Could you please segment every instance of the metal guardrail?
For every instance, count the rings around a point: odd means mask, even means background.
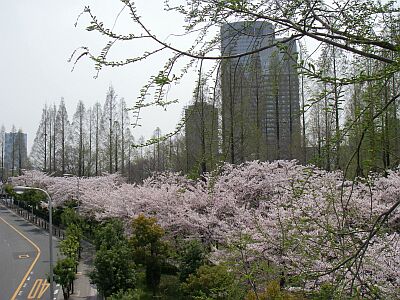
[[[39,217],[31,212],[15,204],[12,199],[7,198],[5,199],[3,198],[0,202],[1,204],[14,212],[29,222],[44,230],[49,231],[49,223],[48,221],[44,219]],[[53,224],[52,228],[53,234],[53,236],[57,237],[60,239],[64,239],[65,235],[65,230],[62,229],[58,227]]]

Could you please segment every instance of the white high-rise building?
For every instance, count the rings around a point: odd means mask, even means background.
[[[4,154],[4,168],[7,172],[7,176],[15,176],[19,174],[22,169],[26,168],[27,162],[27,134],[20,132],[15,132],[5,133]]]

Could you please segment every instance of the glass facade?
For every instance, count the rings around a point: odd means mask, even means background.
[[[223,56],[240,56],[233,58],[227,58],[222,61],[221,72],[222,108],[222,125],[223,147],[224,153],[233,164],[255,159],[264,160],[287,159],[300,158],[300,131],[299,82],[296,66],[297,55],[296,42],[278,43],[283,41],[275,38],[273,26],[266,22],[239,22],[224,24],[221,29],[221,51]]]
[[[20,170],[26,168],[27,162],[27,134],[20,132],[11,132],[9,133],[5,133],[4,154],[4,167],[6,171],[9,176],[13,176],[18,174]]]

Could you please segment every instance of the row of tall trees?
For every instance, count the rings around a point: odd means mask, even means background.
[[[133,136],[129,127],[130,122],[126,104],[124,98],[118,98],[114,88],[110,85],[104,104],[98,102],[88,109],[82,101],[78,102],[75,112],[70,121],[64,100],[62,98],[57,108],[55,104],[44,108],[30,156],[31,162],[33,167],[49,173],[63,174],[70,173],[80,176],[90,176],[99,175],[103,172],[113,173],[119,171],[124,174],[128,173],[128,163],[131,159],[130,146],[133,142]]]
[[[384,2],[374,0],[356,1],[339,0],[331,4],[321,0],[313,1],[238,1],[234,0],[220,1],[188,1],[181,5],[171,1],[165,1],[165,10],[182,16],[185,26],[170,33],[179,37],[173,44],[165,43],[141,17],[141,11],[133,1],[124,1],[124,9],[134,25],[130,36],[122,35],[100,20],[88,6],[84,12],[91,20],[87,30],[105,35],[129,46],[127,41],[137,43],[143,53],[136,56],[114,60],[107,56],[112,44],[108,44],[97,54],[85,48],[75,53],[77,62],[84,57],[91,58],[99,69],[103,66],[118,66],[132,64],[163,53],[167,61],[149,80],[143,97],[160,99],[154,103],[164,105],[167,101],[162,97],[190,70],[201,71],[208,74],[208,78],[219,78],[221,69],[229,59],[241,59],[295,41],[303,45],[311,39],[319,45],[312,52],[299,55],[300,87],[302,109],[302,156],[305,161],[311,161],[327,169],[347,169],[351,175],[365,175],[370,170],[379,170],[393,166],[398,162],[397,139],[397,117],[399,26],[398,3],[394,1]],[[270,23],[281,38],[258,49],[242,49],[237,53],[217,55],[214,49],[221,49],[221,27],[230,22],[239,21]],[[140,39],[151,41],[151,46],[144,49]],[[206,71],[204,66],[206,61],[216,61]],[[144,108],[147,103],[142,99],[138,105]],[[187,48],[179,43],[180,37],[183,41]],[[257,36],[250,32],[249,37]],[[319,59],[314,57],[320,52]]]
[[[374,82],[356,82],[349,83],[339,79],[348,73],[365,68],[367,74],[372,67],[376,73],[383,64],[374,63],[368,58],[356,60],[346,57],[343,51],[332,46],[322,48],[320,58],[314,62],[325,74],[323,81],[300,77],[300,98],[302,102],[301,116],[303,131],[302,155],[294,157],[304,162],[310,162],[328,170],[338,169],[349,170],[351,174],[364,175],[371,171],[378,171],[393,167],[399,163],[400,151],[398,133],[399,121],[396,95],[398,91],[398,75],[392,74]],[[147,144],[143,137],[135,141],[130,129],[130,113],[123,98],[118,99],[115,90],[110,86],[104,104],[97,103],[88,110],[80,100],[70,123],[63,98],[58,108],[54,105],[44,109],[31,155],[32,165],[47,172],[60,174],[71,173],[81,176],[94,176],[106,172],[110,173],[121,172],[132,182],[142,181],[154,172],[171,171],[198,174],[201,168],[200,161],[207,161],[208,158],[193,157],[194,151],[187,151],[188,147],[195,145],[207,128],[199,126],[189,132],[192,136],[188,140],[183,129],[166,139],[160,128],[155,129],[148,145],[136,148],[132,146]],[[201,97],[197,96],[198,85],[194,93],[194,106],[212,105],[216,113],[220,108],[220,101],[216,101],[207,93],[201,93]],[[210,120],[210,115],[194,116],[186,110],[186,130],[202,118],[202,124]],[[221,152],[219,154],[211,153],[216,161],[230,159]],[[221,129],[217,118],[211,130],[217,134]],[[215,145],[218,149],[218,137],[212,136]],[[207,171],[213,169],[208,166]]]
[[[399,133],[400,118],[398,106],[399,88],[399,75],[397,71],[383,62],[369,57],[358,57],[346,54],[342,49],[331,45],[323,46],[319,59],[313,62],[320,73],[319,78],[306,78],[302,87],[305,94],[305,101],[303,105],[305,142],[304,153],[308,160],[328,170],[335,169],[346,170],[350,176],[365,176],[371,171],[380,172],[397,166],[400,162]],[[395,43],[399,32],[385,27],[382,33],[388,41]],[[395,54],[391,52],[382,50],[378,54],[393,60]]]
[[[327,45],[322,47],[317,59],[302,60],[309,55],[306,49],[300,45],[298,57],[300,111],[297,116],[301,121],[301,147],[298,139],[293,146],[302,149],[292,157],[304,163],[311,163],[327,170],[345,170],[347,177],[365,176],[371,171],[380,172],[398,166],[400,154],[400,138],[399,134],[400,118],[398,109],[399,75],[383,63],[368,57],[361,58],[350,55],[338,47]],[[160,141],[161,132],[158,128],[152,137],[155,143],[140,150],[142,161],[139,165],[148,164],[143,170],[162,171],[166,170],[181,171],[185,173],[200,173],[201,165],[194,166],[193,151],[187,151],[188,143],[187,132],[183,132],[167,140]],[[206,99],[196,96],[196,92],[199,87],[195,88],[194,104],[199,106],[210,105],[221,112],[221,100],[213,101],[220,90],[220,83],[217,78],[216,89],[211,94],[203,95]],[[208,161],[212,155],[216,161],[231,161],[230,152],[221,148],[221,125],[224,117],[220,114],[216,125],[219,137],[212,136],[219,141],[219,154],[208,153],[201,161]],[[249,131],[246,136],[247,142],[245,146],[255,153],[259,150],[255,139]],[[206,130],[198,126],[198,141]],[[204,123],[211,113],[199,117]],[[185,118],[188,123],[198,121]],[[152,172],[138,172],[147,176]],[[248,118],[251,114],[240,111]],[[253,158],[264,160],[260,155]],[[190,137],[192,145],[196,138]],[[204,144],[212,142],[210,137]],[[389,35],[388,40],[396,38]],[[186,130],[193,125],[187,124]],[[133,163],[138,167],[138,160]],[[242,121],[234,120],[240,125]]]
[[[364,69],[366,76],[385,71],[384,65],[369,58],[356,58],[346,56],[342,50],[332,46],[322,47],[318,60],[311,61],[323,74],[323,80],[312,78],[305,78],[304,74],[300,74],[300,90],[302,130],[302,155],[294,157],[303,162],[310,162],[328,170],[338,169],[347,170],[353,175],[365,175],[370,171],[381,171],[398,165],[400,154],[398,103],[396,96],[399,91],[397,73],[388,74],[376,81],[350,80],[343,79]],[[195,145],[207,128],[195,125],[196,122],[210,123],[210,115],[193,115],[186,111],[184,120],[196,127],[189,132],[192,136],[188,140],[183,130],[166,138],[160,128],[155,129],[147,146],[134,148],[133,144],[142,145],[147,143],[143,137],[135,141],[130,129],[130,113],[123,98],[118,99],[114,89],[110,86],[104,104],[97,103],[88,110],[80,100],[70,123],[63,98],[57,106],[45,107],[31,154],[32,165],[36,168],[59,174],[71,173],[81,176],[99,175],[103,172],[121,172],[132,182],[142,181],[154,172],[171,171],[198,174],[201,167],[201,162],[208,161],[207,157],[193,157],[195,151],[187,151],[188,147]],[[197,83],[194,93],[193,107],[212,106],[215,113],[221,110],[220,100],[208,92],[199,94],[198,90],[207,88],[207,82]],[[221,130],[219,122],[221,118],[213,119],[213,127],[210,131],[215,135]],[[219,160],[229,160],[229,156],[221,152],[217,156],[214,152],[207,155],[213,155],[215,162]],[[214,145],[218,149],[218,137],[212,135]],[[301,47],[299,57],[306,56],[307,52]],[[186,131],[191,128],[190,124],[186,124]],[[205,146],[211,141],[204,141]]]
[[[215,56],[210,52],[221,44],[220,31],[213,37],[209,28],[219,28],[234,15],[241,19],[269,22],[282,37],[266,47],[283,49],[283,44],[296,41],[304,46],[302,38],[307,37],[319,42],[319,57],[315,60],[313,53],[305,53],[302,46],[298,59],[298,69],[300,76],[300,97],[302,110],[299,117],[302,122],[301,155],[287,157],[300,159],[304,162],[311,162],[328,170],[337,169],[347,170],[350,175],[365,175],[370,171],[378,171],[393,167],[399,163],[398,118],[398,17],[395,3],[383,4],[377,1],[369,0],[360,5],[357,1],[337,1],[331,9],[322,1],[289,4],[270,1],[257,5],[255,1],[240,2],[228,1],[208,5],[206,1],[195,1],[184,10],[179,6],[168,8],[186,16],[189,23],[185,37],[189,37],[192,30],[200,35],[197,40],[208,41],[203,44],[196,44],[187,50],[163,44],[140,19],[134,2],[127,1],[125,9],[144,32],[132,36],[145,36],[161,47],[159,51],[168,49],[175,54],[156,76],[151,77],[134,107],[137,111],[153,104],[164,106],[168,104],[163,97],[168,89],[192,67],[218,81],[225,63],[229,59],[238,59],[266,50],[262,48],[224,57]],[[139,139],[137,144],[146,144],[145,148],[133,148],[128,146],[134,143],[125,124],[129,118],[125,110],[117,107],[115,91],[111,90],[107,93],[106,103],[87,109],[80,103],[67,135],[59,111],[54,107],[46,108],[43,114],[38,145],[32,155],[35,165],[47,171],[66,172],[82,175],[97,175],[104,171],[111,172],[120,171],[135,181],[144,179],[153,171],[173,170],[187,172],[191,171],[183,133],[178,131],[176,135],[163,136],[160,129],[156,129],[149,142]],[[235,162],[256,159],[265,160],[257,131],[263,129],[259,115],[262,95],[257,95],[255,125],[248,129],[239,131],[241,144],[236,150],[247,147],[252,155],[237,159],[241,155],[223,143],[220,148],[221,160]],[[107,29],[87,7],[86,11],[92,21],[87,30],[96,31],[123,42],[125,37]],[[139,61],[140,56],[122,62],[108,61],[106,51],[97,56],[91,53],[85,53],[99,66],[118,66]],[[187,68],[178,71],[174,62],[178,60],[197,60],[198,64],[189,63]],[[241,117],[231,114],[238,128],[248,116],[244,108],[238,112]],[[212,68],[206,71],[202,64],[206,59],[216,61]],[[144,103],[147,95],[155,96],[156,102]],[[245,98],[233,89],[234,96],[243,102]],[[147,58],[158,52],[151,50],[141,58]],[[276,132],[283,130],[276,117]],[[57,162],[57,151],[61,152],[61,163]],[[213,92],[214,99],[221,89],[216,88]],[[255,70],[261,62],[253,61]],[[76,53],[78,60],[86,55]],[[221,122],[222,127],[230,127],[228,123]],[[293,126],[293,122],[289,120],[285,126]],[[229,138],[234,141],[233,130]]]
[[[77,176],[98,176],[105,172],[110,173],[120,172],[131,182],[138,182],[150,176],[153,172],[174,171],[189,172],[188,161],[184,133],[181,131],[167,139],[162,139],[163,134],[160,128],[156,128],[151,137],[155,142],[150,145],[139,147],[133,146],[145,144],[145,137],[140,137],[136,142],[131,130],[130,112],[124,99],[118,97],[113,87],[110,86],[104,103],[96,103],[88,109],[83,102],[79,101],[71,120],[62,97],[58,107],[55,104],[44,108],[30,155],[30,160],[33,168],[57,175],[68,174],[73,174]]]

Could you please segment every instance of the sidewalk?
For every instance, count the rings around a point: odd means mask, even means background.
[[[80,299],[93,300],[102,299],[97,296],[97,291],[94,285],[91,285],[88,276],[93,264],[92,261],[94,257],[95,251],[95,247],[86,241],[82,241],[82,249],[81,258],[80,262],[78,266],[78,270],[74,284],[74,293],[70,296],[69,300],[76,300]],[[60,294],[59,299],[63,299],[62,292]]]

